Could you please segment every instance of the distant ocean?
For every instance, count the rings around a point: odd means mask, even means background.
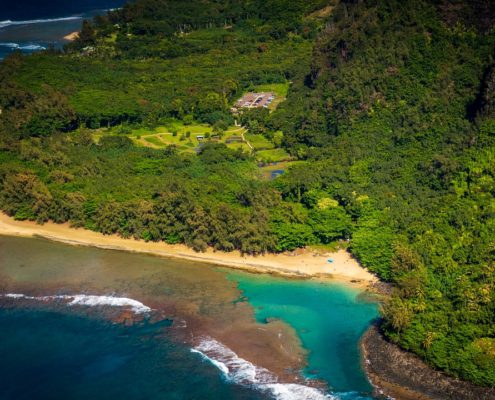
[[[30,0],[3,0],[0,9],[0,59],[17,50],[27,53],[43,50],[50,46],[60,48],[68,42],[62,38],[72,32],[79,30],[83,19],[99,14],[104,14],[107,10],[120,7],[127,1],[123,0],[77,0],[73,1],[55,0],[48,1]]]

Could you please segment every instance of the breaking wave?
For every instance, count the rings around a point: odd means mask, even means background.
[[[35,51],[36,50],[44,50],[47,48],[45,47],[40,45],[34,44],[27,44],[23,45],[16,43],[11,42],[3,43],[0,42],[0,46],[3,47],[7,47],[12,49],[25,50]]]
[[[246,360],[241,358],[233,351],[221,343],[211,338],[203,338],[195,348],[191,349],[191,352],[200,354],[202,358],[206,360],[218,368],[226,379],[237,384],[253,387],[272,396],[278,400],[321,400],[338,399],[325,393],[315,388],[299,384],[291,383],[279,383],[276,375],[264,368],[257,366]]]
[[[22,299],[40,301],[45,301],[62,300],[67,301],[67,305],[72,306],[78,305],[83,306],[91,306],[89,307],[99,306],[122,307],[131,309],[134,313],[139,314],[151,312],[151,308],[134,299],[122,297],[87,295],[80,294],[78,295],[64,295],[42,296],[37,297],[33,296],[29,296],[22,294],[9,294],[0,295],[3,298]]]
[[[78,20],[82,19],[82,16],[73,16],[69,17],[56,18],[42,19],[26,20],[20,21],[16,21],[8,20],[0,21],[0,29],[4,28],[9,26],[18,25],[39,24],[46,23],[63,21]]]

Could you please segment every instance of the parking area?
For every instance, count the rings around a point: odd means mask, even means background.
[[[272,103],[275,98],[274,92],[263,92],[259,93],[249,92],[236,102],[236,108],[267,108]]]

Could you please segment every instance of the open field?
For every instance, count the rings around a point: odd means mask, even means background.
[[[200,143],[204,143],[208,141],[212,141],[220,143],[224,143],[230,148],[236,149],[240,148],[249,152],[253,150],[246,142],[242,142],[242,137],[247,132],[245,128],[237,126],[232,126],[220,135],[213,134],[213,128],[207,124],[195,123],[187,125],[180,121],[174,121],[164,125],[153,128],[138,128],[134,129],[124,128],[119,126],[104,130],[99,130],[94,132],[93,137],[97,142],[104,134],[115,135],[122,134],[131,138],[136,145],[158,149],[164,148],[171,145],[175,145],[183,152],[194,152]],[[271,144],[266,139],[266,145]],[[234,138],[241,138],[238,140],[231,140]],[[129,129],[129,133],[125,130]]]
[[[166,124],[153,128],[138,128],[132,129],[128,127],[117,126],[108,129],[98,130],[93,133],[94,139],[98,142],[103,135],[125,135],[132,139],[136,145],[157,149],[161,149],[171,145],[175,145],[182,152],[194,153],[200,144],[212,141],[219,143],[223,143],[228,147],[234,149],[242,148],[244,151],[249,152],[255,151],[257,160],[266,163],[290,161],[291,157],[284,149],[277,148],[274,143],[262,135],[249,133],[246,128],[238,126],[230,126],[226,131],[221,134],[215,134],[212,127],[207,124],[199,123],[185,124],[181,121],[171,121]],[[281,84],[273,84],[278,86],[279,93],[284,90]]]
[[[274,143],[269,140],[262,135],[258,134],[245,133],[245,139],[252,145],[255,150],[262,150],[271,149],[275,148],[275,147]]]
[[[280,148],[273,148],[275,149],[266,150],[262,150],[257,152],[256,156],[259,161],[266,163],[279,162],[284,161],[288,161],[292,158],[291,157],[284,149]]]

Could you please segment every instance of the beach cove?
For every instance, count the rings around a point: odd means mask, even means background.
[[[168,398],[163,391],[163,375],[181,380],[176,388],[181,398],[193,398],[198,384],[206,384],[203,398],[276,399],[370,399],[371,388],[361,366],[358,345],[359,338],[377,315],[376,303],[361,296],[362,289],[330,281],[293,279],[250,273],[188,261],[64,244],[43,239],[2,236],[0,240],[0,317],[24,334],[3,336],[9,339],[0,350],[3,359],[14,363],[10,366],[0,363],[2,369],[11,368],[26,379],[37,378],[25,368],[38,368],[40,363],[54,371],[54,377],[46,373],[45,385],[36,380],[40,393],[45,393],[61,376],[66,384],[76,388],[76,393],[97,390],[98,385],[109,378],[103,372],[109,369],[116,382],[129,377],[130,370],[137,372],[135,381],[150,385],[150,398]],[[85,351],[74,368],[78,371],[95,368],[100,379],[84,385],[57,367],[72,360],[82,342],[94,341],[95,351]],[[30,363],[17,362],[10,352],[24,340],[32,342],[23,357],[30,359]],[[0,384],[0,390],[14,390],[19,395],[31,389],[30,385],[16,385],[14,380]],[[44,320],[55,338],[62,334],[65,345],[61,348],[46,338]],[[160,361],[154,356],[144,356],[156,347],[162,356]],[[52,358],[46,352],[56,352],[57,364],[46,366]],[[101,354],[96,350],[104,347],[116,350]],[[125,336],[130,343],[121,348]],[[135,398],[130,390],[125,397]],[[191,373],[196,377],[191,384]]]
[[[41,225],[31,221],[17,221],[0,212],[0,235],[28,237],[40,237],[73,245],[98,247],[98,248],[118,250],[149,254],[170,258],[181,259],[223,266],[261,273],[268,273],[291,277],[320,277],[331,278],[362,286],[366,286],[378,282],[377,278],[361,266],[348,252],[343,250],[330,254],[320,255],[309,252],[298,252],[291,254],[269,254],[253,256],[243,255],[237,251],[228,253],[209,249],[203,253],[198,253],[184,245],[172,245],[161,242],[147,242],[140,240],[124,239],[116,235],[107,235],[83,229],[75,229],[66,224],[57,224],[49,222]]]

